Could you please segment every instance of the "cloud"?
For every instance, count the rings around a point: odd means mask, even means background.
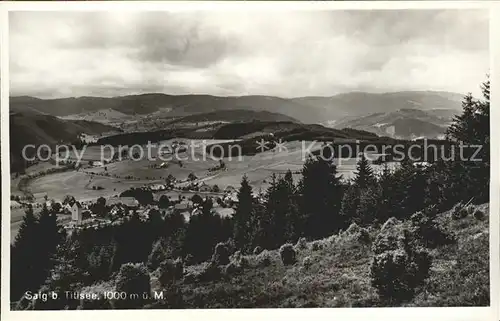
[[[381,92],[404,90],[444,90],[458,92],[477,92],[489,69],[488,32],[488,12],[484,10],[366,10],[362,11],[347,11],[207,12],[15,12],[10,14],[10,75],[11,95],[33,95],[41,97],[81,96],[85,95],[110,96],[150,92],[177,94],[199,93],[221,95],[265,94],[287,97],[313,95],[326,96],[353,90]]]

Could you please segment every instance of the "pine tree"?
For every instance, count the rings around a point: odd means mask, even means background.
[[[344,222],[339,214],[343,195],[340,180],[337,176],[337,170],[334,163],[321,157],[315,159],[310,157],[306,161],[302,170],[302,178],[299,184],[300,203],[301,211],[305,217],[304,226],[305,235],[314,238],[327,236],[336,231],[344,227]]]
[[[244,175],[241,182],[241,186],[237,194],[238,200],[238,204],[234,216],[234,233],[233,237],[235,241],[236,247],[242,250],[250,250],[250,240],[252,233],[251,231],[252,227],[251,225],[253,208],[254,202],[252,194],[252,189],[249,183],[246,175]]]
[[[461,160],[466,170],[460,173],[463,179],[462,184],[469,186],[468,197],[474,197],[476,202],[487,202],[489,199],[489,193],[488,189],[490,176],[490,82],[488,78],[481,86],[483,96],[483,100],[475,100],[470,93],[465,97],[462,105],[463,109],[462,114],[455,117],[447,132],[448,139],[457,142],[461,142],[472,147],[467,156],[471,157],[477,145],[482,147],[480,151],[473,159]]]
[[[397,187],[395,183],[394,174],[385,163],[383,169],[383,170],[378,179],[378,184],[380,188],[380,198],[378,206],[378,210],[376,216],[376,220],[380,225],[387,221],[390,217],[394,217],[396,208],[395,203],[393,198],[394,192]]]
[[[287,241],[295,242],[302,234],[301,227],[301,218],[299,212],[298,197],[297,192],[297,188],[294,183],[293,178],[292,172],[288,169],[284,177],[283,182],[286,188],[287,201],[288,205],[287,222],[285,229],[285,237]]]
[[[461,115],[458,115],[453,118],[453,122],[447,130],[446,134],[448,138],[457,141],[461,142],[468,143],[475,140],[476,134],[475,117],[475,113],[478,106],[477,102],[474,98],[470,92],[464,98],[462,105],[463,110]]]
[[[372,185],[376,182],[375,176],[367,158],[362,153],[361,156],[357,163],[356,168],[356,175],[354,179],[354,183],[357,187],[362,189]]]
[[[36,261],[37,247],[40,243],[40,241],[37,237],[38,222],[33,212],[32,207],[29,207],[26,212],[17,235],[11,248],[11,289],[10,293],[11,297],[11,301],[19,300],[24,292],[37,287],[39,280],[37,280],[37,268],[38,262]]]
[[[355,218],[358,211],[360,200],[360,190],[355,184],[349,185],[344,193],[341,206],[340,215],[343,221],[350,223],[356,221]]]
[[[295,196],[294,192],[295,188],[291,172],[289,170],[284,177],[277,178],[275,174],[273,174],[270,187],[268,189],[266,195],[265,210],[266,214],[269,218],[269,222],[266,222],[268,230],[266,232],[267,238],[267,242],[261,245],[266,248],[275,248],[280,246],[288,241],[291,241],[297,238],[296,234],[298,231],[298,214],[297,207],[295,203]]]

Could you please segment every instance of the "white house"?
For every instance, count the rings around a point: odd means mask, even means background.
[[[80,203],[79,202],[75,202],[72,207],[71,209],[72,217],[72,221],[76,222],[77,223],[81,223],[83,214],[82,213],[82,207]]]
[[[124,205],[129,208],[138,208],[139,206],[139,204],[137,200],[133,197],[111,197],[106,201],[106,205],[110,206],[113,205],[117,205],[121,204]]]

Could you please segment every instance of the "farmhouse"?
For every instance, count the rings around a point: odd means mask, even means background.
[[[236,190],[233,186],[229,185],[225,188],[224,192],[230,194],[236,192]]]
[[[227,205],[225,206],[231,207],[237,204],[238,204],[239,200],[237,194],[238,193],[227,194],[223,199],[223,202]]]
[[[139,203],[138,202],[135,198],[131,197],[112,197],[107,200],[106,204],[110,206],[115,205],[121,204],[133,209],[139,207]]]
[[[83,215],[82,214],[82,207],[80,203],[79,202],[75,202],[72,207],[71,209],[72,221],[73,221],[78,224],[81,223]]]
[[[153,191],[161,191],[166,189],[166,185],[162,184],[158,184],[150,186],[150,189]]]
[[[72,212],[72,205],[71,205],[68,203],[64,205],[62,209],[63,212],[67,214],[71,214]]]

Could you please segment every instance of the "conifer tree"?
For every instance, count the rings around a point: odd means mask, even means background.
[[[349,223],[353,222],[358,210],[359,205],[360,201],[360,189],[354,184],[349,185],[344,193],[342,201],[340,213],[342,220]]]
[[[354,179],[354,183],[357,187],[362,189],[374,184],[376,180],[372,169],[367,158],[362,153],[361,156],[357,163],[356,168],[356,175]]]
[[[36,288],[38,280],[36,279],[38,263],[36,259],[37,254],[36,250],[40,241],[37,236],[38,221],[34,214],[32,207],[29,207],[26,212],[17,235],[11,248],[11,289],[10,293],[11,297],[11,301],[15,301],[21,298],[22,294],[26,291]]]
[[[466,143],[476,140],[476,132],[477,128],[475,122],[475,114],[478,107],[477,101],[474,98],[470,92],[464,98],[462,105],[462,114],[458,115],[453,118],[453,122],[448,129],[446,133],[449,139]]]
[[[254,202],[252,194],[252,189],[248,181],[248,178],[245,174],[242,179],[240,188],[237,194],[238,199],[238,203],[234,217],[234,233],[233,237],[235,241],[236,247],[242,250],[249,250],[251,235],[252,235],[251,228],[252,215]]]
[[[287,199],[285,200],[288,204],[287,223],[285,227],[285,236],[286,240],[294,242],[300,237],[302,233],[301,228],[301,217],[299,211],[297,188],[294,183],[293,178],[292,172],[288,169],[284,177],[284,183],[286,190]]]
[[[305,216],[305,235],[309,237],[324,237],[344,227],[344,225],[339,214],[343,195],[339,177],[337,177],[337,172],[336,165],[331,161],[321,157],[315,158],[310,157],[306,161],[302,170],[302,179],[299,184],[300,203],[301,211]]]
[[[275,248],[280,246],[288,241],[291,241],[297,238],[296,234],[298,231],[298,217],[297,208],[295,202],[294,186],[291,172],[289,170],[284,177],[277,177],[274,173],[271,180],[271,185],[268,189],[266,196],[265,212],[269,219],[268,229],[267,233],[268,239],[266,244],[260,244],[266,248]]]

